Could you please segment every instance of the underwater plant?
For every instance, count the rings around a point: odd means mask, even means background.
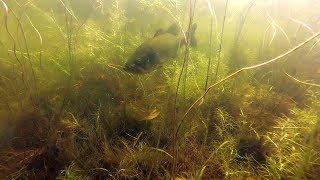
[[[320,40],[318,11],[320,4],[314,1],[285,0],[267,1],[246,0],[242,1],[222,0],[48,0],[41,1],[0,0],[0,179],[298,179],[317,179],[320,175],[320,110],[319,80],[320,66],[318,47]]]

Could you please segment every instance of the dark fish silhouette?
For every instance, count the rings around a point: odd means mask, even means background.
[[[140,45],[130,57],[124,66],[124,70],[131,73],[135,73],[142,74],[150,72],[168,59],[177,57],[178,51],[182,45],[186,45],[185,38],[179,37],[179,28],[177,24],[172,24],[167,31],[160,29],[156,32],[153,38],[147,40]],[[197,45],[197,41],[194,36],[197,25],[193,24],[191,28],[189,33],[190,41],[190,45],[194,47]],[[188,31],[187,34],[188,36]]]

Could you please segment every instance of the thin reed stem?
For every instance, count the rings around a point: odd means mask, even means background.
[[[172,171],[172,175],[174,176],[176,172],[177,159],[178,153],[177,133],[178,128],[177,127],[177,102],[179,88],[182,76],[186,66],[187,62],[187,58],[189,53],[190,35],[191,32],[190,32],[192,24],[193,18],[194,13],[193,13],[197,0],[193,0],[195,1],[192,4],[192,0],[189,0],[189,21],[187,34],[186,39],[186,46],[184,56],[183,63],[179,76],[176,88],[174,99],[174,104],[173,127],[172,137],[173,145],[173,156]]]
[[[0,0],[1,1],[3,5],[5,10],[4,17],[4,23],[6,31],[12,41],[13,45],[13,54],[21,69],[21,79],[23,83],[25,89],[29,88],[28,87],[25,78],[25,68],[20,59],[18,58],[16,50],[16,42],[13,36],[9,30],[8,23],[8,15],[10,10],[6,3],[2,0]],[[22,110],[22,102],[20,98],[20,107]],[[13,63],[13,70],[15,69]],[[17,82],[16,82],[17,84],[19,83]]]
[[[240,19],[239,25],[236,33],[234,38],[234,42],[235,46],[237,46],[239,42],[240,37],[246,21],[248,15],[250,11],[254,4],[255,4],[256,0],[252,0],[247,7],[243,10],[242,15]]]
[[[79,22],[78,21],[68,8],[66,7],[64,3],[60,0],[60,1],[62,5],[65,9],[65,19],[66,27],[67,41],[68,55],[68,59],[70,75],[69,75],[67,83],[67,88],[64,94],[64,95],[61,106],[58,113],[58,118],[60,117],[62,113],[64,108],[68,102],[68,97],[71,90],[73,78],[74,76],[74,63],[73,59],[72,40],[72,20],[74,17],[77,22]]]
[[[301,84],[314,87],[320,87],[320,84],[311,83],[304,81],[298,79],[294,77],[287,73],[285,73],[286,75],[287,76],[292,80]]]
[[[21,21],[22,16],[18,17],[12,9],[10,9],[13,15],[16,19],[18,23],[17,29],[20,29],[23,39],[24,44],[26,49],[27,56],[27,60],[32,74],[33,83],[33,87],[29,87],[29,89],[31,92],[31,90],[36,92],[35,95],[37,94],[38,89],[36,77],[31,60],[31,57],[29,51],[27,40]],[[30,95],[34,108],[36,108],[36,97],[34,97],[31,95],[32,93],[30,92]],[[21,8],[20,4],[17,3],[20,8]],[[32,86],[31,84],[30,86]],[[18,30],[17,31],[18,33]]]
[[[209,56],[207,70],[205,85],[205,89],[207,89],[209,77],[210,75],[209,71],[210,71],[212,59],[212,44],[213,28],[213,22],[214,18],[211,14],[210,29],[209,44]]]
[[[222,25],[220,37],[220,39],[218,53],[218,57],[216,69],[214,77],[214,82],[218,81],[217,80],[218,72],[220,67],[221,59],[221,53],[223,45],[223,40],[225,25],[226,18],[227,12],[229,1],[230,0],[226,0],[225,7],[224,15]]]
[[[28,19],[31,25],[37,34],[40,41],[39,57],[39,63],[41,69],[43,67],[42,60],[42,56],[43,44],[43,40],[40,32],[39,31],[34,25],[28,15],[25,16],[28,18]]]

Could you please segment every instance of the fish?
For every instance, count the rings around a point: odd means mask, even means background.
[[[178,35],[180,31],[178,26],[175,22],[166,30],[161,29],[157,30],[153,37],[143,42],[134,52],[128,59],[123,68],[127,72],[135,74],[145,74],[151,72],[165,62],[178,56],[179,49],[184,45],[186,45],[186,41],[184,37]],[[195,37],[195,32],[197,28],[197,24],[195,22],[191,27],[189,32],[186,32],[187,37],[189,33],[189,42],[192,47],[197,47],[197,41]]]
[[[144,100],[137,100],[139,101],[130,102],[125,104],[125,113],[126,117],[137,121],[150,121],[155,119],[159,116],[160,112],[158,109],[154,109],[146,108],[145,105],[146,102],[142,101]]]

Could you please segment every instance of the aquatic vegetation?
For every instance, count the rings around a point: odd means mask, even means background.
[[[317,179],[320,175],[320,116],[319,73],[320,69],[319,54],[318,11],[320,3],[308,1],[277,1],[276,5],[268,1],[246,1],[148,0],[48,0],[44,1],[0,0],[0,179]],[[138,59],[159,61],[164,55],[166,62],[153,67],[147,73],[138,74],[125,71],[125,65],[133,55],[134,64]],[[156,39],[169,34],[174,43],[172,48],[168,38]],[[150,64],[137,63],[138,67],[148,69]],[[169,51],[159,55],[157,49]],[[146,49],[140,46],[145,42],[149,43]],[[160,29],[172,26],[167,32]],[[177,47],[180,42],[184,46]]]

